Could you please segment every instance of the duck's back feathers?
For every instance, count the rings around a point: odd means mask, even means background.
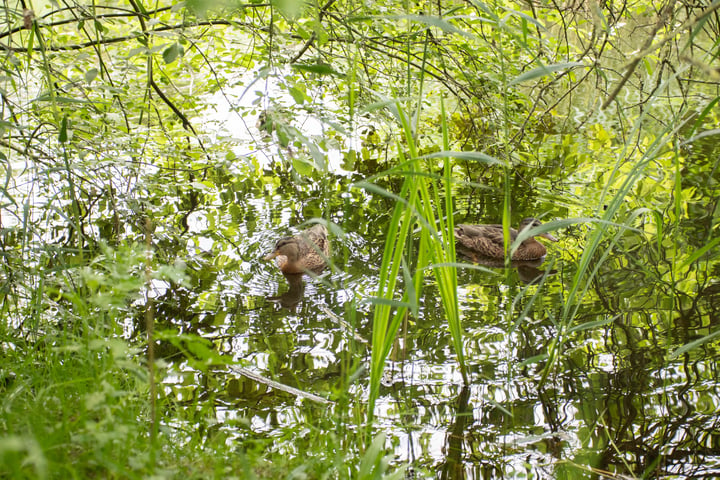
[[[469,250],[489,257],[500,258],[504,258],[504,246],[502,226],[498,225],[472,225],[460,224],[455,229],[455,237],[458,243],[463,247]]]
[[[321,224],[317,224],[302,233],[298,236],[302,239],[302,244],[307,249],[307,253],[311,251],[317,253],[318,249],[326,258],[329,254],[329,244],[327,236],[327,230],[325,226]]]

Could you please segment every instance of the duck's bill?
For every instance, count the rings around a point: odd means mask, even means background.
[[[274,251],[264,257],[264,260],[271,260],[278,256],[278,252],[276,251]]]
[[[557,242],[558,240],[557,238],[548,233],[542,233],[544,234],[540,234],[539,236],[547,239],[554,242]]]

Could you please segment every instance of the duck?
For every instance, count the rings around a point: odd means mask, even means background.
[[[300,274],[308,271],[318,273],[325,267],[327,258],[329,254],[329,245],[326,226],[317,224],[293,237],[283,238],[277,241],[273,251],[266,256],[264,260],[270,260],[278,257],[278,264],[283,274]]]
[[[487,258],[505,259],[503,227],[497,224],[479,225],[472,225],[460,224],[454,230],[454,235],[460,249],[475,255]],[[529,261],[541,259],[545,256],[547,251],[544,245],[531,236],[523,241],[517,248],[511,257],[512,261]],[[510,228],[510,244],[514,242],[520,231],[529,228],[540,226],[541,222],[534,218],[525,218],[520,224],[517,230]],[[554,242],[558,241],[555,237],[548,233],[536,235]]]

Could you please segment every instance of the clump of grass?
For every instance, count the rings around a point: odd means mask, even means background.
[[[457,268],[469,266],[457,263],[455,250],[452,189],[452,157],[457,156],[487,163],[500,163],[496,158],[477,152],[450,152],[447,123],[443,120],[443,151],[426,156],[419,156],[408,119],[398,103],[386,102],[386,106],[392,111],[403,130],[403,146],[407,148],[409,160],[401,152],[399,165],[381,175],[402,174],[403,182],[399,195],[393,194],[372,183],[376,176],[356,185],[372,192],[392,198],[396,201],[386,238],[378,285],[377,296],[368,300],[374,304],[372,350],[370,364],[370,392],[368,406],[368,414],[371,421],[387,356],[391,349],[402,321],[410,314],[417,316],[419,311],[419,301],[426,269],[432,270],[438,289],[463,379],[467,383],[468,377],[463,348],[463,332],[457,292]],[[444,161],[444,173],[442,177],[430,173],[424,162],[439,159]],[[413,237],[416,231],[419,237],[416,243]],[[445,110],[442,104],[442,117],[445,118]]]

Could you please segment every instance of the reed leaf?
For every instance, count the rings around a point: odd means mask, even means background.
[[[424,283],[424,269],[431,268],[434,274],[463,377],[467,383],[467,373],[462,346],[463,334],[457,296],[457,280],[453,230],[452,169],[449,157],[445,157],[445,169],[442,188],[438,185],[439,178],[423,171],[422,165],[423,157],[417,156],[411,125],[401,106],[397,104],[393,112],[398,119],[404,134],[405,146],[409,152],[410,160],[400,159],[403,173],[403,184],[400,194],[396,195],[366,181],[357,183],[359,187],[393,198],[396,202],[386,239],[376,297],[367,301],[375,305],[373,316],[373,340],[370,364],[370,393],[368,403],[368,418],[371,425],[386,360],[403,319],[410,312],[417,317],[419,313],[419,299]],[[420,227],[418,246],[414,248],[410,235],[416,225]],[[399,288],[398,281],[401,273],[404,280],[404,291],[399,302],[396,297]],[[444,149],[449,152],[447,126],[443,122]],[[414,266],[402,255],[406,252],[415,254]],[[442,189],[445,196],[439,197]]]

